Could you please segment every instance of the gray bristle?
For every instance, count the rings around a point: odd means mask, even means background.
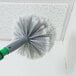
[[[55,30],[53,26],[47,22],[45,18],[41,18],[37,16],[30,16],[26,17],[20,18],[18,23],[16,27],[15,26],[15,30],[14,35],[16,40],[21,38],[25,36],[26,38],[26,36],[30,38],[29,39],[28,43],[21,46],[18,51],[21,55],[26,56],[29,58],[33,59],[42,57],[43,56],[48,52],[53,45],[54,44],[55,36]]]

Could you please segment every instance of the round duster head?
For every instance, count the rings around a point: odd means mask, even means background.
[[[51,49],[54,43],[55,37],[55,31],[54,27],[50,24],[49,23],[46,19],[41,17],[35,16],[30,16],[26,17],[20,18],[18,23],[16,27],[15,28],[14,36],[15,40],[25,37],[28,37],[29,40],[28,40],[27,44],[22,45],[19,49],[18,51],[21,55],[26,56],[29,58],[33,59],[42,57],[43,56],[48,52],[50,51],[50,47]]]

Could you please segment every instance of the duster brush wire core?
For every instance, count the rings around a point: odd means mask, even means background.
[[[21,18],[20,18],[18,23],[17,24],[16,28],[15,26],[14,39],[16,40],[20,39],[24,37],[27,37],[28,39],[27,43],[21,46],[18,51],[21,55],[26,56],[29,58],[33,59],[42,57],[43,56],[48,52],[53,45],[54,44],[55,36],[55,31],[54,27],[50,24],[48,22],[45,18],[43,18],[36,16],[29,16]]]

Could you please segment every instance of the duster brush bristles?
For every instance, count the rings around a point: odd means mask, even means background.
[[[50,49],[53,45],[54,44],[55,34],[55,30],[53,26],[47,22],[45,18],[41,18],[36,16],[27,16],[29,17],[20,18],[18,24],[15,28],[14,36],[15,40],[22,39],[20,38],[27,37],[28,38],[28,42],[20,47],[18,51],[21,55],[27,56],[29,58],[33,59],[41,57],[45,55]]]
[[[20,19],[16,27],[15,28],[14,36],[15,40],[15,41],[11,43],[2,49],[0,51],[0,59],[1,61],[4,57],[6,55],[10,53],[19,48],[19,51],[18,52],[22,55],[28,56],[27,57],[32,59],[39,58],[45,55],[50,49],[53,45],[54,43],[55,35],[55,31],[54,27],[50,24],[46,20],[45,18],[41,18],[36,16],[27,16],[29,17],[21,18]]]

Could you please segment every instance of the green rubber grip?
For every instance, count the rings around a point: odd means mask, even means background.
[[[4,49],[0,50],[0,60],[2,60],[3,59],[5,55],[9,54],[9,52],[7,48],[2,48]]]

